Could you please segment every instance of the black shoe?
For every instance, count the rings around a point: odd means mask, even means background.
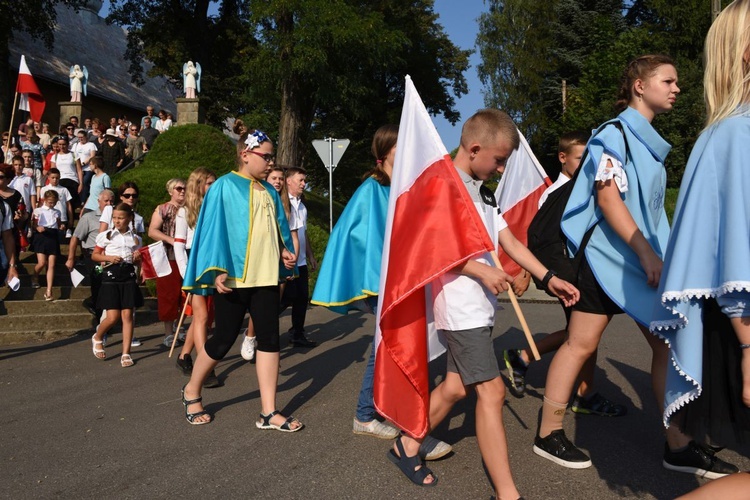
[[[618,404],[611,401],[602,396],[598,393],[586,398],[576,395],[572,401],[571,410],[576,413],[581,414],[595,415],[611,417],[615,417],[624,416],[627,412],[627,408],[623,405]]]
[[[294,337],[290,340],[290,344],[294,347],[298,347],[313,348],[317,346],[317,344],[315,341],[311,341],[302,335],[301,337]]]
[[[666,469],[686,473],[693,474],[710,479],[716,479],[731,474],[739,472],[737,467],[720,459],[713,454],[709,452],[703,447],[691,441],[686,448],[679,451],[671,451],[666,443],[663,461],[663,465]]]
[[[222,386],[221,382],[216,375],[214,370],[212,370],[203,383],[203,388],[214,388]]]
[[[176,362],[177,367],[182,370],[184,376],[189,376],[192,374],[193,366],[192,358],[189,354],[180,359],[179,355]]]
[[[564,430],[555,430],[548,436],[544,438],[536,437],[533,449],[534,453],[562,466],[573,469],[582,469],[590,467],[592,463],[588,456],[572,444],[565,435]]]
[[[508,371],[511,384],[511,392],[514,396],[519,398],[524,396],[525,392],[525,378],[528,368],[528,364],[524,362],[520,354],[521,350],[505,350],[503,353],[503,357]]]
[[[84,307],[89,313],[98,318],[100,317],[100,314],[97,314],[97,311],[93,304],[93,301],[90,299],[86,299],[82,302]]]

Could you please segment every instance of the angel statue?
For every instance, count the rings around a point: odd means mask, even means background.
[[[74,65],[70,67],[69,79],[70,77],[70,88],[71,102],[81,102],[81,95],[87,96],[88,72],[86,66]]]
[[[192,61],[189,61],[183,65],[183,87],[185,91],[185,97],[191,99],[196,99],[196,92],[201,92],[200,83],[201,73],[202,73],[200,64],[195,62],[195,66]]]

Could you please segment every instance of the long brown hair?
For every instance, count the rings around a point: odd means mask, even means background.
[[[382,126],[375,132],[372,143],[371,150],[376,161],[376,165],[371,170],[367,172],[364,178],[370,177],[374,177],[382,186],[390,186],[390,178],[383,168],[383,162],[391,150],[397,143],[399,127],[394,124],[388,124]]]
[[[186,191],[185,202],[186,220],[189,227],[194,228],[196,224],[204,196],[204,188],[207,180],[212,177],[215,179],[216,175],[209,170],[203,167],[198,167],[190,175],[187,182]]]

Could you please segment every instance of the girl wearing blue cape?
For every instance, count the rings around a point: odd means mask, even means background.
[[[290,231],[281,200],[275,189],[264,180],[267,167],[273,160],[273,146],[267,134],[257,130],[242,134],[237,146],[238,170],[220,177],[206,194],[195,229],[192,248],[184,276],[183,289],[193,294],[213,290],[216,324],[213,336],[207,340],[194,365],[190,381],[183,389],[182,396],[186,419],[193,425],[208,424],[213,418],[203,409],[201,392],[205,379],[230,349],[240,331],[245,314],[249,311],[256,329],[258,342],[256,367],[262,408],[256,427],[295,433],[303,428],[303,424],[293,417],[285,417],[275,408],[280,356],[278,311],[279,303],[279,263],[283,262],[286,269],[293,269],[296,261]]]
[[[398,126],[393,124],[380,127],[373,136],[372,151],[377,164],[351,198],[332,231],[317,279],[311,302],[316,305],[324,306],[340,314],[353,310],[375,312],[379,295],[380,272],[384,241],[389,192],[398,136]],[[385,439],[395,439],[401,432],[388,422],[378,420],[373,398],[375,348],[373,348],[368,359],[360,390],[353,426],[353,433]],[[428,436],[420,450],[428,460],[440,458],[451,451],[451,446]]]
[[[674,218],[674,226],[667,249],[659,290],[661,305],[651,326],[652,331],[665,338],[670,345],[671,363],[667,374],[664,422],[668,426],[672,422],[697,435],[707,434],[713,441],[750,440],[750,178],[747,168],[750,137],[750,0],[734,1],[715,21],[706,37],[704,88],[707,116],[706,126],[694,146],[682,180]]]
[[[663,400],[668,358],[667,345],[647,330],[654,313],[663,254],[669,235],[669,227],[664,208],[666,181],[664,161],[671,147],[650,124],[656,115],[671,110],[679,92],[676,69],[669,56],[647,55],[631,61],[623,75],[616,105],[619,115],[599,128],[587,144],[587,158],[582,166],[563,215],[561,227],[567,238],[571,255],[584,250],[577,283],[581,296],[571,315],[567,340],[555,355],[548,372],[540,428],[533,448],[535,453],[565,467],[579,469],[591,467],[591,459],[568,440],[563,430],[563,418],[577,378],[585,361],[596,351],[603,332],[614,314],[626,313],[636,321],[652,350],[651,376],[654,393],[659,403]],[[737,470],[707,452],[674,427],[667,432],[664,466],[678,471],[718,476]],[[585,243],[587,233],[591,238]]]

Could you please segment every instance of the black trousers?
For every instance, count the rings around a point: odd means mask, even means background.
[[[294,337],[299,338],[304,334],[304,327],[309,299],[309,277],[307,265],[298,267],[299,277],[286,284],[280,310],[282,312],[291,305],[292,309],[292,326],[290,331]]]
[[[224,358],[233,345],[241,329],[246,312],[249,312],[254,324],[258,344],[257,349],[264,352],[280,352],[278,311],[279,305],[279,290],[277,286],[245,288],[235,288],[231,293],[225,294],[214,293],[215,321],[214,334],[207,341],[205,345],[206,353],[213,359],[218,361]]]

